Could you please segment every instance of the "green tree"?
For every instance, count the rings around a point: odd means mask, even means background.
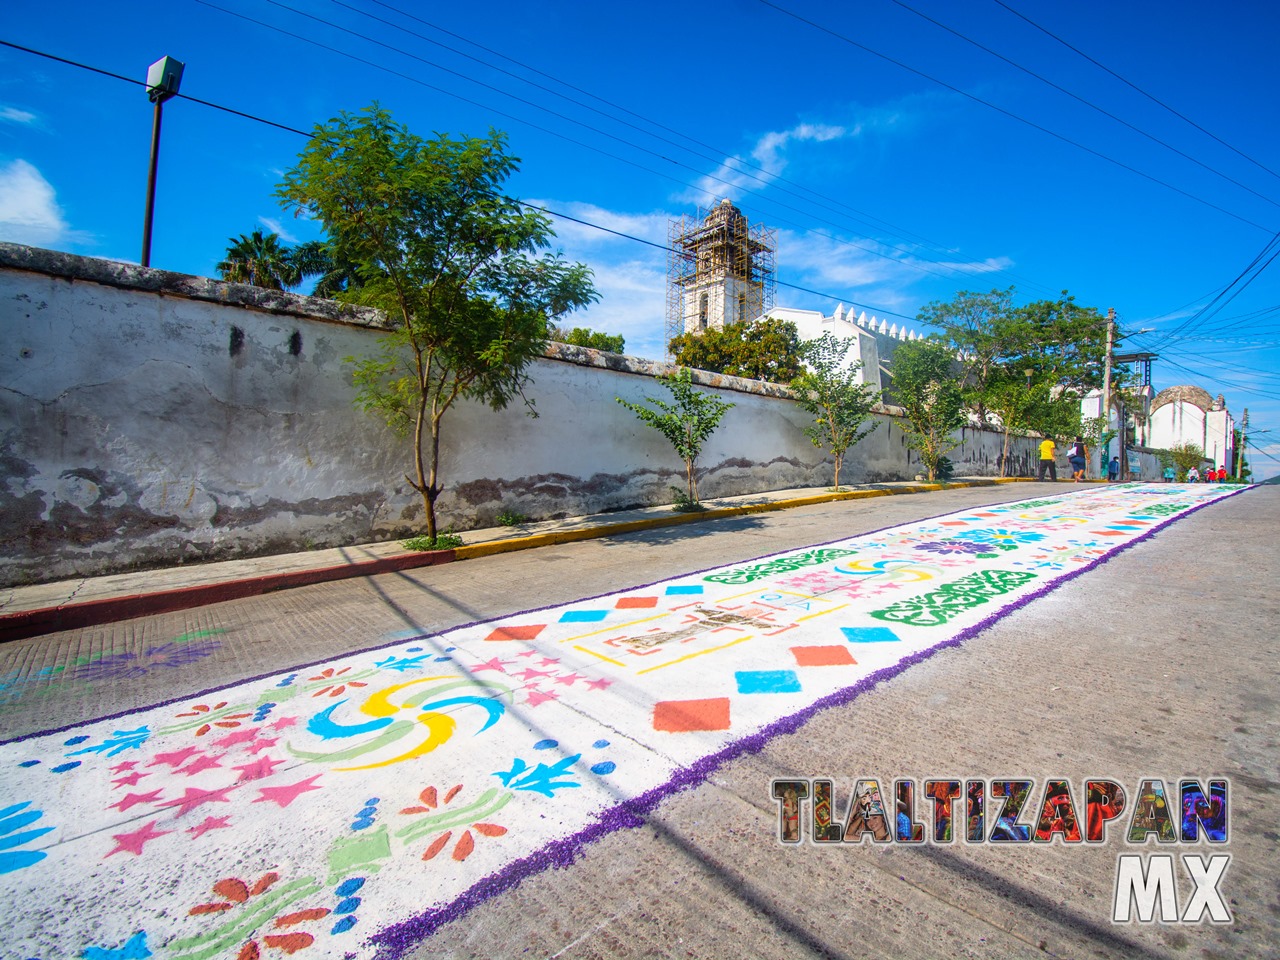
[[[225,258],[216,265],[222,279],[231,282],[248,284],[268,289],[283,290],[300,282],[301,278],[290,248],[284,245],[276,233],[265,233],[257,228],[251,234],[230,238]]]
[[[845,454],[850,447],[872,432],[878,424],[874,421],[863,430],[862,426],[871,415],[872,408],[879,398],[879,393],[874,387],[858,382],[858,372],[863,365],[860,360],[846,366],[842,366],[852,341],[845,338],[837,338],[828,332],[817,340],[807,342],[801,349],[801,357],[807,368],[793,380],[791,385],[798,403],[814,417],[814,423],[804,431],[814,445],[829,451],[834,461],[834,487],[840,489],[840,472]]]
[[[358,405],[412,439],[413,474],[405,477],[423,499],[429,542],[437,541],[436,502],[441,493],[440,437],[443,418],[460,398],[473,399],[500,411],[519,396],[533,412],[524,394],[528,365],[545,350],[550,320],[596,299],[588,268],[542,252],[553,236],[549,220],[499,192],[503,184],[518,168],[518,159],[508,154],[506,135],[492,130],[487,138],[418,138],[375,103],[358,114],[343,113],[318,128],[277,191],[284,203],[322,222],[334,261],[355,263],[362,285],[341,295],[344,300],[379,308],[396,324],[376,357],[352,358]]]
[[[892,390],[897,403],[904,409],[907,425],[904,429],[907,445],[918,452],[932,482],[936,479],[946,453],[960,444],[951,434],[967,421],[962,390],[953,350],[939,339],[924,339],[898,344],[891,362]]]
[[[986,294],[960,290],[951,301],[933,301],[918,312],[917,319],[922,324],[939,327],[943,337],[959,355],[967,403],[982,423],[987,421],[986,391],[991,384],[1005,382],[1008,359],[1023,352],[1027,330],[1012,306],[1013,286],[1004,290],[994,289]]]
[[[625,339],[623,335],[608,334],[603,332],[581,327],[575,327],[569,331],[556,326],[551,332],[551,339],[564,343],[618,354],[623,353],[625,348]]]
[[[1199,468],[1205,457],[1203,449],[1199,445],[1189,442],[1183,442],[1170,447],[1167,452],[1175,467],[1178,481],[1185,481],[1188,471],[1193,467]]]
[[[777,383],[787,383],[801,372],[799,338],[794,322],[768,317],[760,319],[727,324],[722,328],[711,328],[699,333],[686,332],[672,339],[667,347],[677,364],[707,371]]]
[[[633,412],[641,421],[658,430],[672,445],[677,455],[683,460],[686,471],[688,499],[691,504],[698,504],[696,461],[706,441],[717,428],[722,416],[735,405],[693,387],[691,370],[681,367],[673,376],[657,376],[657,381],[671,393],[672,403],[648,395],[644,399],[653,406],[648,407],[616,397],[617,402]]]

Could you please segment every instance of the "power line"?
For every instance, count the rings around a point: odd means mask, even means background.
[[[910,6],[902,0],[890,0],[896,5],[929,22],[1021,71],[1144,137],[1272,205],[1280,208],[1280,203],[1179,149],[1160,138],[1143,130],[1113,113],[974,39]]]
[[[437,86],[419,78],[314,39],[219,6],[209,0],[194,0],[202,5],[374,68],[504,117],[565,141],[692,189],[697,189],[695,185],[551,129]],[[441,66],[416,55],[281,3],[277,0],[266,0],[271,4],[431,66],[564,120],[636,150],[698,174],[695,168],[642,146],[461,73]],[[808,232],[916,271],[949,280],[954,279],[954,274],[945,274],[925,267],[915,260],[891,256],[866,244],[814,230],[800,223],[775,217],[774,221]],[[927,263],[947,268],[939,261],[887,243],[888,248]],[[774,199],[763,198],[762,202],[804,216],[813,217],[807,211]],[[735,185],[714,174],[704,174],[705,177],[730,188]],[[845,225],[820,217],[814,217],[820,223],[840,230]],[[1032,286],[1048,287],[1032,282]]]
[[[1280,174],[1261,163],[1205,128],[1166,103],[1136,85],[1109,67],[1032,20],[1002,0],[993,0],[997,4],[1088,61],[1212,139],[1274,177],[1280,178]]]
[[[675,252],[668,246],[620,231],[540,205],[502,195],[497,195],[501,198],[543,213],[667,252]],[[0,40],[1,45],[47,59],[135,85],[146,87],[146,82],[115,73],[4,40]],[[177,93],[176,97],[249,120],[266,124],[275,128],[309,138],[315,137],[315,132],[309,132],[187,94]],[[924,321],[889,310],[847,299],[844,301],[884,316],[895,317],[924,325]],[[777,285],[800,292],[838,301],[843,299],[836,295],[781,281],[775,281]]]
[[[757,0],[762,4],[847,44],[897,66],[968,99],[974,101],[1082,151],[1128,171],[1176,193],[1262,231],[1270,233],[1273,229],[1257,223],[1136,168],[1122,162],[1107,154],[1089,147],[1013,112],[856,41],[838,32],[776,4],[769,0]]]

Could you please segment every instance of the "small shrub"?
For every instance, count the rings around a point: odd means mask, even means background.
[[[693,499],[683,490],[673,485],[669,488],[672,492],[674,501],[673,506],[673,510],[677,512],[701,512],[706,510],[707,508],[699,502]]]
[[[407,550],[420,551],[429,551],[453,549],[463,545],[463,539],[450,530],[439,534],[433,539],[426,536],[419,536],[401,541],[401,545]]]
[[[498,523],[504,526],[513,527],[524,523],[528,521],[528,517],[508,507],[504,507],[503,511],[499,514],[496,519]]]

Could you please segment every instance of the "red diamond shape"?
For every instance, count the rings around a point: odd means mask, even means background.
[[[527,641],[535,639],[545,628],[546,624],[535,624],[531,625],[523,625],[499,627],[492,631],[484,640],[488,641],[510,641],[514,640]]]
[[[847,646],[837,645],[828,646],[802,646],[790,648],[798,666],[819,666],[856,664],[856,660],[852,656]]]
[[[654,705],[653,726],[655,730],[667,732],[686,732],[724,730],[730,729],[730,702],[728,698],[712,698],[712,699],[658,702]]]
[[[624,597],[619,599],[614,607],[617,609],[646,608],[652,608],[657,606],[658,598],[654,596],[647,597]]]

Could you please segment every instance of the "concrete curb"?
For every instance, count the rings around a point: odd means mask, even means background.
[[[72,603],[0,615],[0,642],[18,640],[53,632],[101,625],[121,620],[166,613],[308,585],[412,569],[624,533],[755,514],[831,502],[1023,482],[1030,478],[991,478],[993,479],[844,491],[797,498],[707,509],[699,512],[662,514],[637,520],[598,524],[578,529],[535,534],[438,551],[410,552],[388,557],[300,571],[266,574],[250,578]]]

